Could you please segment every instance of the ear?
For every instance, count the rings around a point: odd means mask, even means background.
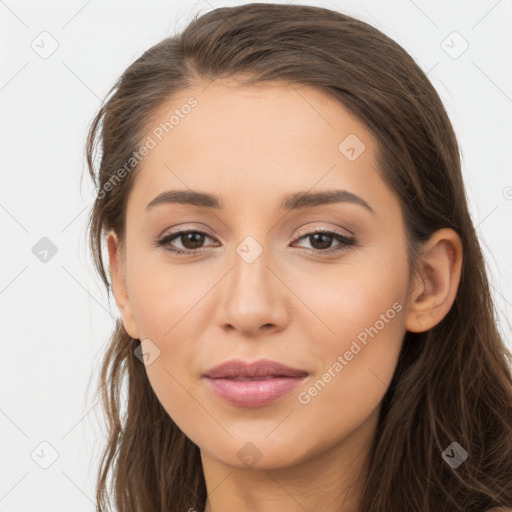
[[[437,231],[424,243],[420,265],[419,275],[415,275],[409,294],[405,323],[406,330],[412,332],[421,332],[426,331],[440,322],[449,311],[455,299],[460,279],[462,264],[462,243],[457,232],[449,228],[444,228]]]
[[[110,272],[113,290],[117,306],[121,315],[125,329],[130,336],[135,339],[140,339],[139,332],[133,314],[127,291],[126,280],[126,273],[125,250],[121,245],[115,232],[111,230],[107,236],[107,244],[109,256]]]

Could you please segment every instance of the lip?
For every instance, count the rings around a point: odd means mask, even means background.
[[[203,376],[207,381],[214,392],[220,397],[233,405],[244,407],[260,407],[271,403],[287,394],[300,385],[309,374],[307,371],[290,367],[278,362],[264,359],[251,363],[247,363],[241,360],[232,360],[208,370]]]

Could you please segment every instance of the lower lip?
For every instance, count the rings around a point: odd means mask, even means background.
[[[306,377],[285,377],[269,378],[261,380],[238,380],[218,378],[214,379],[206,377],[206,379],[216,394],[233,405],[244,407],[259,407],[264,406],[273,402],[290,392],[301,384]]]

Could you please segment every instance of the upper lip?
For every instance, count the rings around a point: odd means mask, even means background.
[[[266,359],[260,360],[250,363],[238,359],[225,362],[203,373],[205,377],[214,378],[258,377],[303,377],[309,374],[307,371],[290,367],[279,362]]]

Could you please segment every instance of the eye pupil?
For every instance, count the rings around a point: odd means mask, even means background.
[[[317,234],[310,235],[310,238],[316,242],[311,244],[313,245],[316,249],[325,249],[330,247],[332,240],[333,236],[328,234],[322,233],[315,233]],[[315,245],[318,240],[318,237],[326,237],[327,239],[327,243],[320,243],[320,247],[316,246]]]
[[[181,235],[181,240],[184,246],[188,249],[195,249],[200,248],[203,243],[204,243],[204,239],[205,235],[201,233],[195,232],[189,232]],[[187,244],[190,240],[192,242],[192,246],[187,246]]]

